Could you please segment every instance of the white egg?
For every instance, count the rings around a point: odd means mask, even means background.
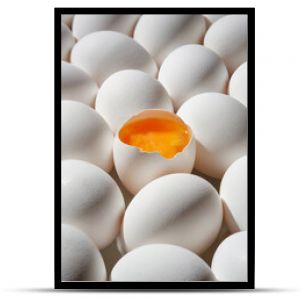
[[[247,271],[248,267],[247,256],[247,230],[242,232],[236,233],[228,237],[220,244],[215,253],[213,257],[212,264],[211,268],[216,277],[220,281],[233,281],[242,282],[247,281]]]
[[[124,122],[134,115],[146,109],[162,109],[173,112],[173,108],[172,101],[165,89],[160,82],[154,79],[148,74],[138,70],[123,70],[112,75],[104,82],[99,90],[96,101],[96,109],[103,117],[110,126],[113,131],[116,132]]]
[[[112,156],[113,134],[109,127],[102,117],[94,110],[86,105],[75,101],[66,101],[62,101],[61,136],[61,153],[62,159],[76,159],[88,161],[100,167],[104,170],[108,172],[111,170],[113,165],[112,160]]]
[[[97,14],[88,14],[90,15],[78,14],[80,15],[75,15],[73,23],[73,33],[76,38],[80,39],[86,35],[93,32],[102,31],[115,31],[123,33],[127,35],[132,35],[134,27],[140,15],[136,15],[132,14],[128,15],[120,14],[121,15]]]
[[[69,225],[62,224],[61,237],[61,277],[62,281],[106,281],[106,270],[104,262],[102,257],[95,244],[81,231]]]
[[[134,35],[134,39],[142,45],[151,55],[160,66],[169,53],[180,46],[188,44],[196,44],[204,41],[203,40],[206,29],[205,18],[201,15],[143,15],[139,20],[135,28]]]
[[[122,233],[127,252],[142,245],[157,243],[165,243],[174,244],[188,249],[198,254],[202,254],[213,243],[217,236],[221,227],[223,214],[222,209],[222,202],[216,190],[209,182],[198,176],[190,174],[181,174],[167,175],[159,178],[146,185],[133,199],[125,212],[122,228]]]
[[[215,22],[221,18],[227,15],[223,14],[206,14],[208,15],[204,15],[202,16],[206,17],[210,24],[214,23]]]
[[[197,94],[207,92],[224,92],[227,84],[228,76],[227,70],[222,60],[211,50],[200,45],[186,45],[178,48],[169,54],[161,66],[159,74],[159,80],[165,87],[167,91],[173,100],[174,104],[176,110],[189,98]]]
[[[95,81],[85,72],[81,69],[73,65],[66,62],[62,61],[61,68],[61,100],[72,100],[81,102],[93,107],[98,90],[98,87]]]
[[[112,271],[111,276],[111,281],[129,281],[170,282],[193,281],[215,281],[215,277],[206,262],[192,252],[184,248],[173,245],[165,244],[153,244],[140,247],[128,253],[117,262]]]
[[[75,43],[75,39],[72,34],[72,33],[68,27],[62,21],[61,26],[61,58],[62,60],[69,61],[69,59],[70,51]]]
[[[236,70],[233,74],[230,80],[229,85],[228,91],[230,96],[231,96],[238,100],[247,107],[247,94],[248,90],[247,83],[247,62],[246,62],[236,69]]]
[[[194,165],[196,150],[195,142],[190,128],[178,117],[173,113],[162,110],[145,110],[129,119],[118,132],[115,137],[113,148],[113,154],[116,171],[122,183],[132,194],[136,194],[143,186],[154,179],[167,174],[174,173],[190,173]]]
[[[247,153],[247,108],[238,101],[227,95],[216,93],[204,93],[193,97],[183,104],[177,113],[192,130],[196,140],[197,150],[195,166],[196,170],[212,177],[221,178],[230,164],[240,157]]]
[[[81,39],[73,48],[71,54],[71,62],[85,70],[88,73],[96,80],[99,86],[111,75],[116,72],[126,69],[137,69],[148,73],[155,78],[157,71],[157,66],[153,59],[145,49],[131,38],[121,33],[109,31],[101,31],[97,32],[91,33]]]
[[[247,230],[248,201],[247,192],[247,156],[243,156],[234,162],[226,171],[222,179],[220,187],[220,196],[225,203],[224,205],[225,207],[224,213],[225,221],[227,225],[231,232],[234,232],[242,230]]]
[[[73,14],[65,14],[61,16],[61,19],[63,23],[65,23],[70,29],[72,26],[72,24],[74,16]]]
[[[247,60],[248,44],[248,34],[247,15],[229,15],[224,17],[223,17],[211,25],[205,36],[204,41],[204,45],[209,48],[216,52],[224,61],[230,74],[232,74],[235,70],[238,67]]]
[[[119,233],[125,207],[123,196],[118,186],[110,176],[101,169],[87,162],[78,160],[67,160],[62,161],[61,196],[62,194],[61,205],[62,222],[68,224],[75,226],[85,232],[95,242],[99,249],[102,249],[110,244]]]

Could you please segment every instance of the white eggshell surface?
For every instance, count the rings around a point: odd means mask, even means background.
[[[211,268],[216,277],[220,281],[232,281],[243,282],[247,281],[247,270],[248,266],[247,257],[247,230],[242,232],[236,233],[228,237],[220,244],[215,253],[213,257],[212,264]]]
[[[207,264],[198,256],[192,252],[184,248],[172,245],[164,244],[153,244],[140,247],[130,252],[120,259],[114,267],[111,274],[111,281],[143,281],[170,282],[193,281],[215,281],[215,277]]]
[[[248,44],[248,34],[247,15],[229,15],[221,18],[211,25],[205,36],[204,45],[209,48],[216,52],[224,61],[227,67],[230,74],[232,74],[241,64],[247,60]]]
[[[234,161],[247,153],[247,108],[235,99],[227,95],[216,93],[204,93],[193,97],[183,104],[177,113],[192,130],[196,140],[197,149],[195,169],[209,176],[217,178],[221,178],[228,167]]]
[[[109,245],[119,233],[121,222],[124,212],[125,205],[123,196],[118,186],[110,176],[101,169],[87,162],[78,160],[66,160],[62,162],[62,180],[61,184],[62,194],[61,204],[62,222],[68,224],[72,225],[82,230],[95,242],[99,249],[101,249]]]
[[[164,61],[159,72],[159,80],[164,86],[174,102],[174,106],[176,110],[189,98],[197,94],[207,92],[218,92],[223,93],[226,87],[228,78],[228,72],[223,62],[217,54],[211,50],[201,45],[186,45],[178,48],[171,52]]]
[[[104,262],[102,257],[95,244],[81,231],[69,225],[62,224],[61,237],[61,277],[62,281],[106,281],[106,270]]]
[[[72,34],[72,33],[66,24],[62,22],[61,25],[61,59],[66,61],[70,61],[69,60],[70,51],[75,43],[75,39]]]
[[[61,144],[61,153],[62,159],[76,159],[88,161],[100,167],[104,170],[108,172],[112,169],[112,156],[113,134],[109,127],[102,117],[94,110],[87,105],[74,101],[62,101],[62,110],[61,137],[62,135]]]
[[[127,208],[124,216],[123,223],[122,232],[127,252],[142,245],[157,243],[165,243],[174,244],[189,249],[197,254],[201,254],[213,243],[219,232],[223,217],[221,200],[216,190],[209,182],[198,176],[189,174],[171,174],[159,178],[149,183],[135,196]]]
[[[221,18],[227,15],[224,14],[209,14],[205,15],[202,15],[207,18],[211,24],[215,22]]]
[[[73,65],[66,62],[62,61],[61,70],[61,100],[72,100],[81,102],[93,107],[98,90],[98,87],[95,81],[85,72],[81,69]]]
[[[61,16],[62,22],[64,22],[70,29],[72,26],[72,24],[74,16],[73,14],[65,14]]]
[[[161,176],[173,173],[190,173],[194,166],[196,151],[196,147],[194,139],[191,132],[191,137],[189,142],[185,147],[182,152],[177,153],[173,158],[165,158],[158,152],[145,152],[134,146],[126,144],[119,138],[119,134],[117,133],[114,140],[113,153],[114,162],[117,173],[122,183],[130,193],[135,194],[145,185],[155,179]],[[173,119],[178,117],[176,115],[166,111],[160,110],[146,110],[131,118],[129,121],[135,118],[143,118],[155,116],[156,117],[169,118]]]
[[[99,86],[113,73],[126,69],[137,69],[148,73],[155,78],[157,71],[157,67],[155,62],[146,50],[131,38],[121,33],[110,31],[99,31],[97,32],[91,33],[82,38],[74,47],[71,54],[71,62],[85,70],[89,74],[96,80]]]
[[[173,108],[172,101],[165,89],[160,82],[154,79],[148,74],[138,70],[125,70],[113,74],[103,83],[98,93],[96,101],[96,110],[100,113],[110,126],[113,131],[116,132],[120,126],[132,116],[146,109],[162,109],[173,112]]]
[[[247,62],[246,62],[236,69],[236,70],[233,74],[230,80],[229,85],[228,91],[229,95],[233,97],[238,100],[247,107],[248,95],[247,97],[248,88],[247,83],[248,85],[247,78]]]
[[[166,56],[177,47],[187,44],[197,44],[203,41],[204,36],[206,29],[205,18],[201,15],[143,15],[139,20],[135,28],[134,35],[134,39],[140,43],[155,59],[159,66],[161,65]]]
[[[100,31],[114,31],[123,33],[127,35],[132,35],[134,27],[140,15],[135,15],[131,14],[131,15],[122,14],[118,15],[100,14],[88,14],[90,15],[78,14],[80,15],[75,15],[73,23],[73,33],[76,38],[80,39],[86,35],[93,32]]]
[[[231,232],[234,232],[242,230],[247,230],[248,201],[247,192],[247,156],[243,156],[237,160],[228,168],[223,177],[221,182],[220,189],[220,196],[225,203],[225,220]]]

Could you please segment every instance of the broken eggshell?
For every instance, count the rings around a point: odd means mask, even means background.
[[[119,134],[122,129],[122,127],[115,136],[113,148],[113,157],[116,170],[121,181],[126,188],[130,193],[135,194],[145,185],[158,177],[172,173],[190,173],[193,168],[195,160],[196,146],[192,132],[189,127],[184,124],[181,119],[174,114],[163,110],[144,110],[144,111],[130,118],[124,125],[137,120],[155,117],[182,123],[188,131],[190,136],[189,141],[182,151],[177,153],[174,157],[170,158],[163,157],[159,152],[146,152],[134,146],[124,143],[120,138]]]

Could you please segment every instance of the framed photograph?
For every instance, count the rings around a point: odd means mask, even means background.
[[[55,194],[55,289],[148,290],[254,289],[255,208],[255,80],[255,8],[55,8]]]

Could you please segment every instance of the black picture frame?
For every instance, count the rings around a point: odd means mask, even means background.
[[[55,97],[54,101],[55,111],[54,142],[55,152],[55,197],[54,201],[55,213],[54,221],[55,237],[54,239],[55,253],[54,285],[55,289],[84,289],[107,290],[144,290],[148,291],[163,290],[188,290],[254,289],[255,261],[255,83],[254,79],[255,69],[255,8],[202,8],[199,7],[195,8],[54,8],[55,39],[54,44],[55,60]],[[244,14],[248,15],[248,99],[251,99],[248,103],[248,282],[136,282],[62,282],[61,279],[61,15],[64,14]]]

